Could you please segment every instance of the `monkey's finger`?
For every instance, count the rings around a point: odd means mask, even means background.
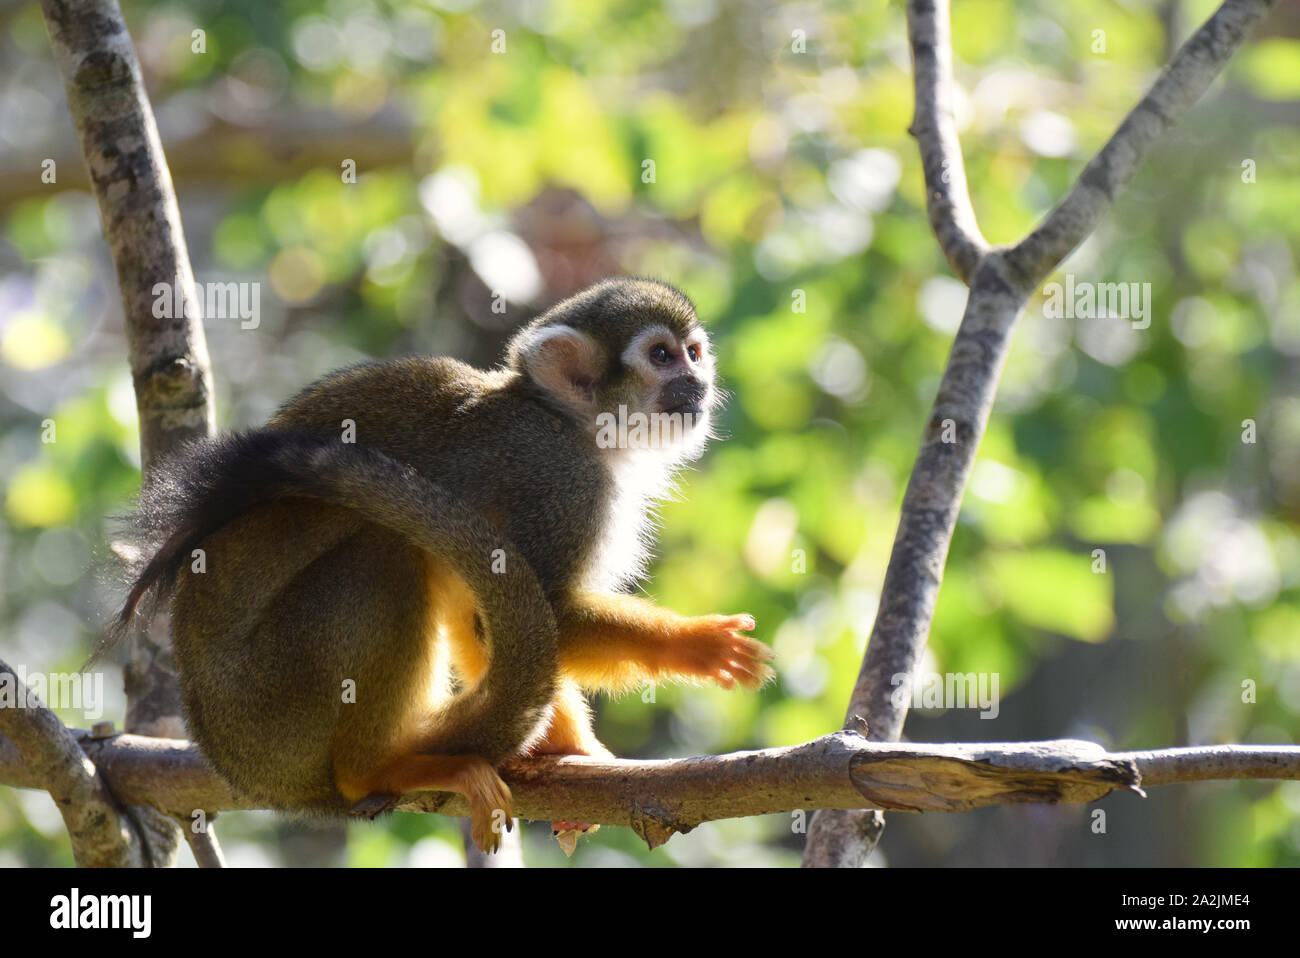
[[[773,650],[765,644],[749,637],[737,636],[733,649],[733,653],[749,658],[761,661],[771,661],[775,656]]]
[[[715,634],[723,633],[751,631],[757,626],[754,617],[748,614],[721,615],[715,614],[697,617],[694,621],[697,627],[702,631]]]
[[[499,850],[504,840],[504,833],[510,829],[513,820],[508,819],[505,827],[500,826],[492,813],[482,815],[471,815],[471,833],[476,845],[485,853],[494,853]]]
[[[765,664],[754,662],[756,663],[735,663],[730,669],[744,687],[750,690],[756,690],[775,677],[775,671]]]
[[[726,668],[740,683],[748,685],[751,681],[756,681],[760,679],[766,667],[757,662],[752,664],[733,659],[726,664]]]
[[[490,821],[485,822],[481,816],[471,815],[471,836],[475,844],[482,853],[487,854],[495,853],[499,848],[501,839],[499,834],[491,827]]]
[[[767,667],[767,663],[772,661],[775,657],[768,649],[764,655],[756,649],[733,647],[725,654],[730,660],[740,664],[750,671],[764,671]]]

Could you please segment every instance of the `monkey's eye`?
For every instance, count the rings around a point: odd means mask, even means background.
[[[701,350],[699,346],[693,344],[688,346],[686,352],[691,362],[699,362],[701,357]]]
[[[672,360],[671,353],[665,344],[658,344],[651,348],[649,355],[650,359],[656,364],[665,365],[670,364]]]

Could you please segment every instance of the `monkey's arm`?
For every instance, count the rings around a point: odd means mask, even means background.
[[[638,597],[580,592],[572,594],[557,612],[561,671],[585,687],[615,691],[629,689],[643,682],[661,680],[714,681],[728,689],[737,684],[755,690],[775,675],[766,662],[773,657],[769,647],[740,633],[754,629],[754,619],[748,615],[683,616]]]

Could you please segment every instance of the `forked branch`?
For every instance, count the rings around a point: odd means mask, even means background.
[[[925,647],[963,492],[991,411],[1014,324],[1038,284],[1092,231],[1160,136],[1189,109],[1276,0],[1229,0],[1186,42],[1152,88],[1087,167],[1073,189],[1030,235],[1011,250],[990,249],[979,232],[968,191],[952,111],[951,49],[947,0],[909,0],[907,11],[915,74],[915,118],[912,128],[922,156],[929,218],[940,246],[956,273],[972,288],[911,473],[871,636],[846,715],[846,729],[865,719],[873,740],[899,739],[908,706],[892,697],[898,678],[910,676]],[[803,860],[809,866],[857,866],[864,862],[881,835],[883,819],[871,812],[833,812],[813,820]]]

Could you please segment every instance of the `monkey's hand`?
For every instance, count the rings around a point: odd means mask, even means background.
[[[740,686],[756,690],[775,675],[766,663],[774,657],[767,646],[742,634],[755,628],[754,618],[748,614],[686,617],[633,595],[577,594],[559,616],[561,669],[582,686],[623,692],[645,682],[682,680],[712,681],[726,688]]]
[[[715,681],[724,688],[734,688],[737,683],[746,689],[755,690],[774,677],[775,673],[766,663],[774,657],[769,646],[740,633],[753,630],[756,626],[754,618],[747,614],[731,615],[705,615],[685,619],[678,634],[661,648],[662,668],[667,672],[683,673],[692,677]]]

